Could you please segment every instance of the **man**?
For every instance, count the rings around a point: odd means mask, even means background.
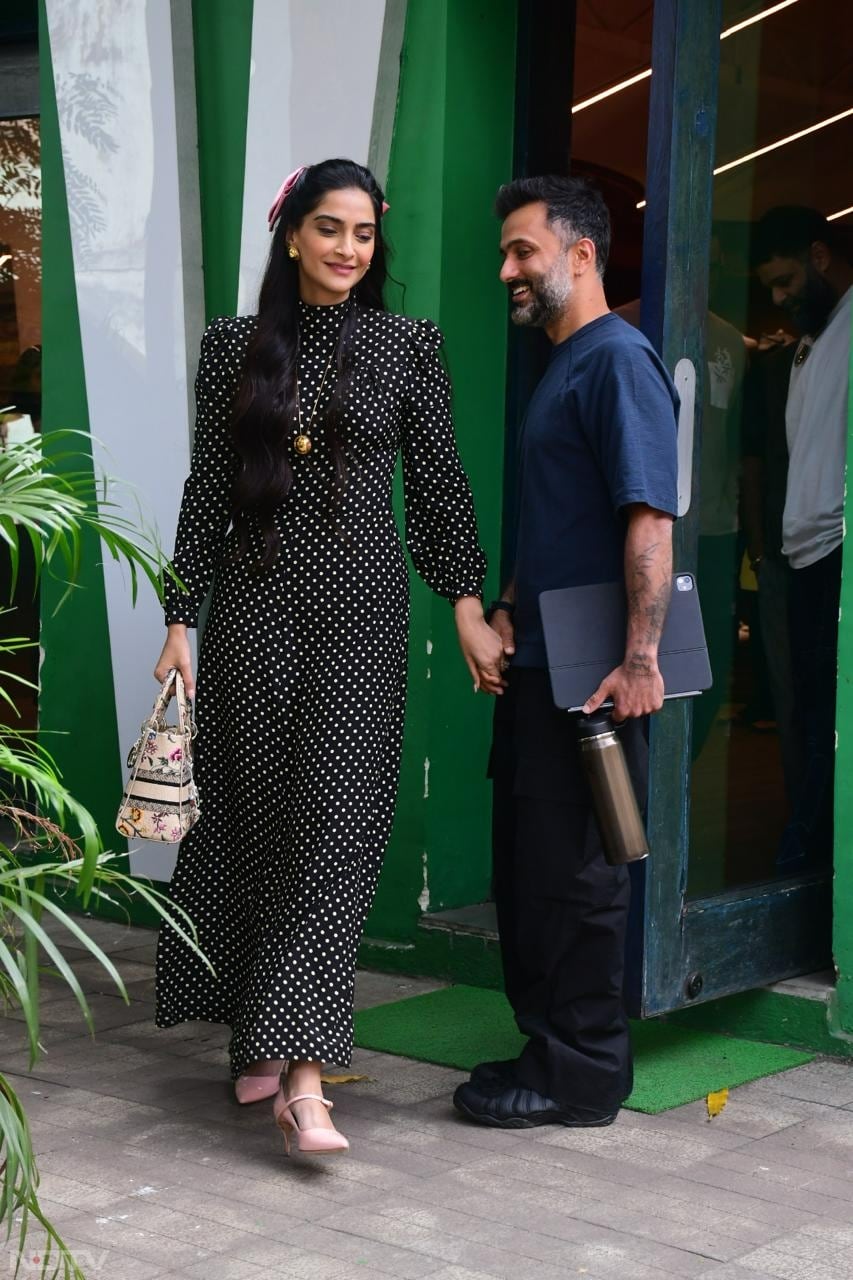
[[[508,288],[514,323],[542,327],[553,345],[549,365],[529,404],[520,440],[519,515],[514,578],[489,612],[512,665],[496,709],[491,771],[494,784],[493,831],[495,889],[506,991],[527,1044],[517,1061],[480,1064],[453,1097],[456,1108],[474,1121],[511,1129],[543,1124],[598,1125],[611,1123],[632,1085],[628,1024],[621,997],[629,887],[627,868],[607,865],[578,755],[575,718],[555,709],[551,695],[538,602],[541,590],[625,579],[629,612],[624,660],[589,697],[587,714],[612,698],[614,721],[631,721],[621,732],[638,781],[643,773],[645,742],[642,717],[661,708],[664,690],[656,656],[670,592],[672,523],[676,512],[676,392],[657,355],[643,336],[608,310],[602,282],[610,241],[609,213],[600,194],[578,178],[536,177],[509,183],[497,193],[497,214],[503,219],[501,279]]]
[[[794,712],[806,765],[791,818],[784,834],[776,864],[782,871],[795,871],[809,861],[828,859],[832,854],[835,714],[838,624],[842,552],[853,268],[841,253],[833,226],[815,210],[798,206],[780,206],[763,215],[756,228],[752,260],[760,280],[803,335],[793,357],[785,413],[789,463],[782,522],[782,552],[790,566],[789,589],[790,648],[794,688]]]

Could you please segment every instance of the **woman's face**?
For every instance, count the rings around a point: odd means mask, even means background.
[[[314,305],[326,305],[343,301],[368,270],[375,248],[376,224],[373,204],[367,193],[358,188],[346,188],[327,192],[314,210],[307,214],[300,226],[287,232],[287,244],[295,246],[299,253],[298,263],[300,295],[304,302]]]

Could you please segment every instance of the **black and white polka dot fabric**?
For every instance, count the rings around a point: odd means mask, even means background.
[[[356,368],[343,428],[348,475],[344,498],[336,510],[329,504],[333,463],[316,422],[313,451],[302,458],[293,451],[294,486],[277,514],[283,549],[271,572],[253,573],[258,534],[249,557],[233,563],[228,501],[237,463],[227,428],[254,318],[216,319],[205,332],[196,387],[198,413],[192,469],[184,491],[173,563],[189,594],[169,591],[166,619],[193,625],[212,580],[215,586],[198,667],[196,767],[203,816],[183,841],[170,893],[198,926],[200,945],[216,969],[214,978],[168,925],[161,929],[157,963],[157,1024],[163,1028],[191,1018],[226,1023],[232,1027],[231,1062],[234,1077],[257,1059],[298,1058],[349,1064],[351,1054],[353,981],[357,948],[372,900],[393,817],[404,717],[409,579],[391,505],[396,456],[402,450],[407,544],[418,573],[441,596],[481,595],[484,568],[469,487],[454,445],[448,381],[439,357],[440,331],[431,323],[363,309],[356,330]],[[300,393],[306,422],[348,303],[322,307],[300,305]]]

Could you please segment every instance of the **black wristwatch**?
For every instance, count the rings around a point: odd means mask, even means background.
[[[490,622],[492,618],[497,611],[505,611],[512,617],[515,610],[515,604],[505,600],[499,599],[491,602],[486,609],[484,615],[486,621]]]

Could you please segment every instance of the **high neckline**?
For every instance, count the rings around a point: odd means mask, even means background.
[[[339,302],[331,304],[310,304],[299,298],[298,305],[300,318],[305,319],[342,318],[352,304],[351,295]]]

